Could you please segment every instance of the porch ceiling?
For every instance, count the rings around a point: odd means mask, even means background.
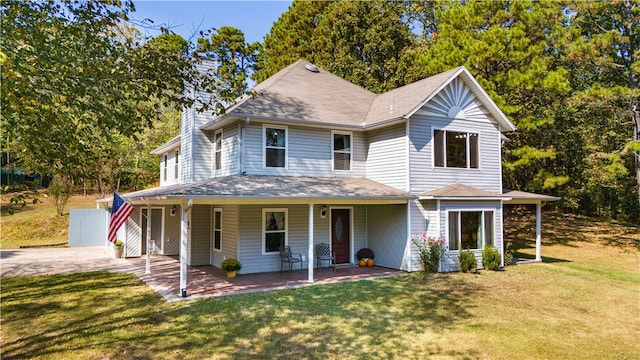
[[[143,190],[121,195],[133,204],[164,203],[162,204],[181,203],[192,198],[193,203],[238,204],[263,204],[276,202],[286,204],[332,203],[377,204],[406,204],[408,200],[414,198],[410,194],[392,187],[367,179],[358,178],[299,177],[279,176],[236,175],[217,178],[212,178],[194,183],[166,186]]]

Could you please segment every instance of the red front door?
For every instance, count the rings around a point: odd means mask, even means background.
[[[350,262],[350,235],[351,231],[350,226],[350,209],[331,209],[331,229],[332,249],[336,259],[336,263],[346,263]]]

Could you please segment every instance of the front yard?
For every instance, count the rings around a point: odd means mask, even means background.
[[[457,273],[430,275],[418,273],[393,278],[314,286],[296,289],[183,302],[166,303],[134,276],[102,272],[57,276],[1,278],[1,299],[0,358],[69,359],[245,359],[299,358],[304,359],[369,359],[384,358],[413,359],[538,359],[547,358],[578,359],[640,359],[640,266],[639,255],[640,233],[639,228],[551,212],[544,219],[543,263],[507,267],[503,272],[482,271],[479,275]],[[524,255],[531,254],[531,244],[519,233],[531,230],[530,226],[505,234],[516,243],[516,251]]]

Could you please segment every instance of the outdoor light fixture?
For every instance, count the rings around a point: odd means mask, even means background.
[[[327,206],[325,205],[323,205],[321,209],[321,218],[326,218],[327,212]]]
[[[175,216],[177,210],[176,205],[173,205],[171,209],[170,214],[171,216]]]

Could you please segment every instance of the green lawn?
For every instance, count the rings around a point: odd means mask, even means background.
[[[94,273],[2,279],[1,308],[1,358],[86,359],[101,358],[108,359],[241,358],[262,359],[285,358],[350,359],[390,358],[523,359],[559,358],[568,359],[636,359],[640,357],[640,278],[637,252],[618,249],[601,249],[618,258],[614,263],[576,263],[569,258],[549,263],[513,266],[502,272],[484,271],[477,275],[459,273],[431,275],[418,273],[386,279],[327,285],[195,301],[166,303],[133,276],[105,273]],[[570,249],[577,254],[582,251],[579,247]]]
[[[512,266],[501,272],[482,271],[479,275],[458,273],[429,275],[418,273],[387,279],[315,286],[296,289],[167,304],[134,276],[108,273],[93,273],[1,279],[0,306],[0,358],[69,359],[286,359],[387,359],[639,359],[640,355],[640,265],[639,257],[640,228],[556,213],[547,213],[544,222],[543,263]],[[532,254],[530,235],[532,223],[526,214],[521,216],[522,228],[514,227],[505,234],[521,254]]]

